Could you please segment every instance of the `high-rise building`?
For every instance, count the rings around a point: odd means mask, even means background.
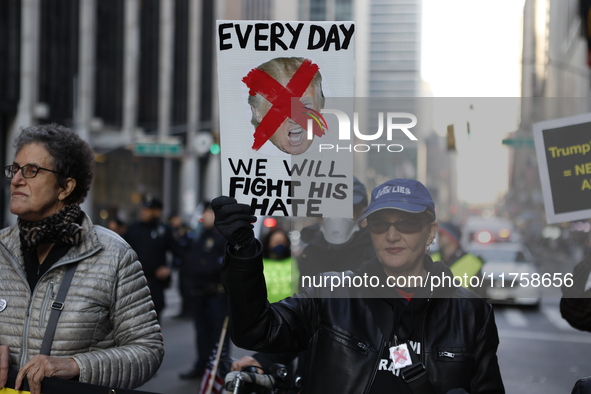
[[[13,155],[10,145],[19,128],[41,123],[55,122],[72,128],[90,142],[97,155],[96,177],[91,195],[87,198],[85,210],[101,223],[97,215],[117,208],[132,213],[143,192],[151,192],[164,198],[166,210],[186,212],[193,209],[204,195],[199,180],[204,178],[202,172],[208,163],[197,159],[193,142],[196,132],[213,134],[216,130],[213,97],[215,2],[192,0],[161,1],[157,0],[67,0],[57,3],[34,0],[1,2],[0,53],[5,61],[0,68],[0,151],[6,158]],[[177,150],[175,159],[166,158],[161,154],[149,157],[133,154],[130,148],[142,140],[152,147],[172,139],[186,151]]]
[[[405,112],[415,114],[424,127],[427,123],[422,115],[421,102],[418,98],[422,96],[421,55],[422,0],[371,0],[366,2],[356,2],[354,9],[354,17],[358,24],[356,47],[356,97],[384,98],[387,100],[372,100],[366,111],[371,118],[367,127],[372,132],[378,129],[376,113]],[[386,140],[385,132],[382,139],[375,142],[387,144],[398,143],[404,147],[403,151],[394,153],[384,152],[369,155],[360,153],[355,155],[357,171],[368,172],[368,187],[372,187],[390,178],[414,178],[426,182],[426,172],[425,138],[428,134],[426,130],[420,132],[419,141],[410,141],[403,133],[396,133],[391,141]]]
[[[369,83],[367,94],[371,97],[414,97],[421,96],[421,89],[422,83],[420,71],[421,67],[421,36],[422,0],[370,0],[369,5],[369,45],[368,50],[369,72],[367,76]]]
[[[353,19],[353,0],[303,0],[299,2],[299,9],[298,11],[300,20],[325,21],[348,21]]]
[[[589,112],[590,105],[589,96],[590,86],[587,45],[581,33],[585,31],[578,0],[524,0],[523,29],[521,119],[519,129],[512,134],[511,139],[533,142],[525,145],[510,145],[511,155],[509,186],[507,200],[509,213],[514,217],[532,217],[532,212],[543,212],[544,208],[536,155],[534,148],[532,126],[536,122],[580,114]]]

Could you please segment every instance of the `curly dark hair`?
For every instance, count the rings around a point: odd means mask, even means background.
[[[90,145],[71,129],[57,124],[46,124],[23,128],[15,140],[14,145],[17,154],[24,146],[35,143],[43,146],[50,153],[52,166],[57,173],[57,181],[60,187],[64,187],[68,178],[76,179],[76,185],[73,191],[64,201],[65,205],[74,204],[81,204],[88,194],[94,175],[95,158],[94,153]]]

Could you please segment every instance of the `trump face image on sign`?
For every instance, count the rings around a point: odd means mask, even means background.
[[[252,114],[251,123],[255,126],[254,139],[252,149],[258,151],[268,140],[282,152],[294,155],[304,154],[312,143],[314,138],[323,136],[327,127],[326,123],[320,112],[324,105],[325,98],[322,88],[322,77],[318,66],[309,59],[301,57],[278,57],[261,64],[251,70],[242,80],[249,89],[248,101]],[[295,106],[292,102],[292,97],[299,100]],[[310,128],[312,133],[307,133]]]

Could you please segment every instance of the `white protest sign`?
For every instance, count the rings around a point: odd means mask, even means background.
[[[217,21],[217,52],[223,193],[251,206],[255,215],[352,217],[353,173],[353,155],[351,151],[321,151],[321,145],[338,142],[338,122],[335,116],[321,113],[333,97],[354,97],[354,51],[355,25],[350,22]]]

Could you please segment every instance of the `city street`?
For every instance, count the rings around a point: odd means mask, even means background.
[[[554,298],[544,298],[539,309],[533,309],[504,306],[495,306],[495,316],[500,335],[499,362],[507,393],[521,393],[552,394],[569,393],[577,379],[591,375],[589,356],[591,352],[591,334],[573,329],[561,318],[559,308],[559,292],[553,291]],[[189,369],[195,358],[193,325],[190,321],[172,319],[178,312],[180,299],[174,286],[168,290],[167,299],[168,306],[164,314],[162,324],[166,350],[164,361],[158,373],[154,378],[139,389],[164,394],[197,393],[200,381],[180,381],[178,374]],[[232,347],[232,357],[240,357],[251,352]]]
[[[167,290],[166,297],[167,306],[164,311],[161,324],[164,338],[165,352],[164,361],[155,377],[138,389],[145,391],[163,394],[198,394],[200,380],[180,380],[179,373],[190,370],[195,360],[196,355],[194,327],[192,321],[186,320],[174,319],[173,316],[177,315],[180,309],[180,297],[176,286],[177,278],[175,270],[171,287]],[[231,346],[231,357],[239,358],[250,352]]]
[[[589,356],[591,349],[591,334],[573,329],[561,318],[559,308],[559,299],[545,298],[539,310],[522,309],[515,307],[495,307],[495,317],[499,331],[500,343],[498,352],[499,362],[507,393],[570,393],[576,380],[582,377],[591,375]]]

